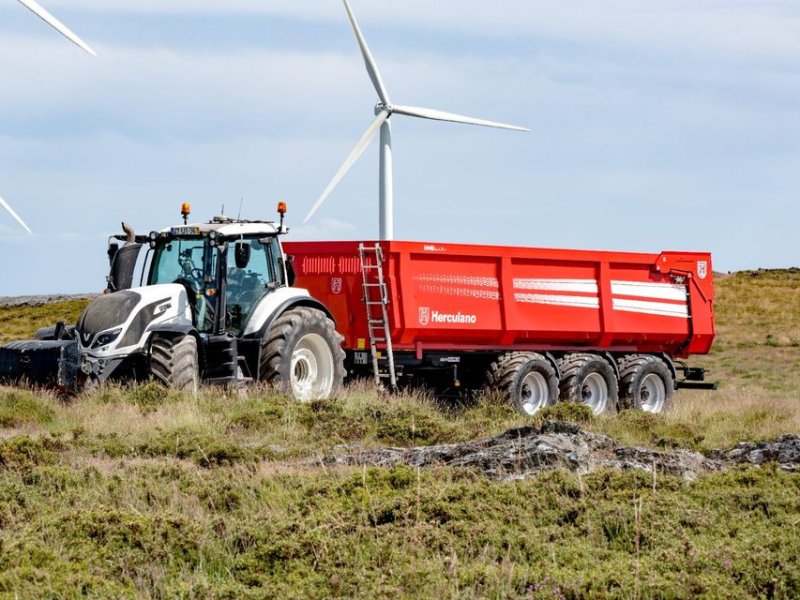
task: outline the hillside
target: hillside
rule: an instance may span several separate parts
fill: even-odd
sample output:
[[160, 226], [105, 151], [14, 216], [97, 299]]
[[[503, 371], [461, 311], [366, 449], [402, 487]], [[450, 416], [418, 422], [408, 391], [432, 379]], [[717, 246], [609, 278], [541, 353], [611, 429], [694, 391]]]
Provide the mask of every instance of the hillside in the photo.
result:
[[[353, 388], [337, 401], [299, 405], [261, 389], [243, 398], [207, 389], [195, 401], [150, 384], [131, 389], [109, 388], [65, 403], [45, 394], [0, 387], [0, 596], [11, 597], [513, 597], [796, 597], [800, 592], [800, 542], [795, 533], [800, 506], [800, 475], [773, 465], [756, 468], [735, 467], [691, 480], [667, 474], [601, 469], [587, 475], [557, 471], [499, 481], [469, 468], [341, 465], [329, 457], [370, 452], [379, 446], [421, 446], [486, 438], [523, 425], [539, 426], [546, 419], [525, 420], [487, 398], [470, 407], [446, 408], [425, 397], [384, 397], [367, 388]], [[580, 419], [586, 432], [609, 435], [621, 444], [645, 446], [663, 451], [727, 449], [744, 440], [765, 440], [800, 431], [800, 363], [800, 271], [791, 270], [735, 274], [718, 278], [717, 320], [719, 336], [712, 355], [691, 362], [710, 368], [719, 392], [680, 392], [673, 412], [659, 417], [632, 412], [601, 420], [559, 406], [550, 417]], [[74, 321], [85, 300], [36, 307], [0, 307], [0, 340], [24, 337], [58, 319]]]

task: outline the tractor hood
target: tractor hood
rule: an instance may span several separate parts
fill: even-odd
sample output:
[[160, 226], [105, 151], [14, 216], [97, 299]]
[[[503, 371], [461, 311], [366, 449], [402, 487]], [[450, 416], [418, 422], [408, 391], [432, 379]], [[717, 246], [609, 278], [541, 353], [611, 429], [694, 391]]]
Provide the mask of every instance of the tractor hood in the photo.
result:
[[172, 324], [183, 326], [192, 324], [191, 310], [185, 288], [178, 284], [162, 284], [115, 292], [97, 298], [83, 311], [76, 325], [76, 336], [83, 351], [98, 356], [107, 356], [123, 352], [128, 353], [137, 351], [143, 347], [149, 336], [149, 331], [153, 326]]

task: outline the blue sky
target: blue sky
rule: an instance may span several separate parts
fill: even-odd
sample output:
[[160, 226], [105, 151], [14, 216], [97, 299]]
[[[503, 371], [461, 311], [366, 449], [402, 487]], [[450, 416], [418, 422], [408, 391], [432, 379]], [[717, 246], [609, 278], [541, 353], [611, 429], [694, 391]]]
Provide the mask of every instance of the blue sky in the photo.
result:
[[[526, 134], [395, 117], [393, 123], [397, 239], [646, 251], [711, 250], [717, 270], [798, 265], [800, 258], [795, 242], [800, 215], [800, 3], [793, 1], [705, 0], [485, 1], [351, 0], [395, 103], [436, 108], [531, 127]], [[180, 203], [190, 201], [199, 220], [220, 212], [235, 214], [244, 198], [244, 218], [271, 218], [278, 200], [289, 202], [291, 239], [374, 239], [377, 235], [377, 144], [368, 150], [307, 227], [300, 222], [371, 120], [376, 99], [340, 2], [333, 0], [272, 1], [240, 0], [42, 0], [43, 4], [95, 48], [97, 60], [81, 52], [13, 0], [0, 0], [0, 193], [35, 231], [30, 237], [5, 213], [0, 214], [0, 295], [95, 291], [105, 286], [105, 241], [125, 219], [142, 232], [178, 222]]]

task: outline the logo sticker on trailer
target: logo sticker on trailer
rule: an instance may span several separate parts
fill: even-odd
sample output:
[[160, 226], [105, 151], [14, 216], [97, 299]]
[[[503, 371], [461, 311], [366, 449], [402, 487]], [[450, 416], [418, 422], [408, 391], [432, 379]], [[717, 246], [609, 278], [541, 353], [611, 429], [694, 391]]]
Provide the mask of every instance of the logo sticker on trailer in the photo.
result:
[[430, 323], [430, 307], [419, 307], [419, 315], [418, 319], [421, 326], [426, 326]]
[[343, 279], [339, 277], [335, 277], [330, 280], [330, 285], [332, 293], [337, 295], [341, 293], [343, 288]]
[[698, 261], [697, 266], [697, 273], [698, 277], [702, 280], [706, 278], [708, 274], [708, 261]]

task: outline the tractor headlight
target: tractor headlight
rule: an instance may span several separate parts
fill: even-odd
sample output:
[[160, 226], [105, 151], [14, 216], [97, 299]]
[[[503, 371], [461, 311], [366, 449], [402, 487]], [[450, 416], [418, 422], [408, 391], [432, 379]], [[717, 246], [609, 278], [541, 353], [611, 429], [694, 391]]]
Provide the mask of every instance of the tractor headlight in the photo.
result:
[[154, 249], [156, 246], [157, 239], [159, 234], [155, 231], [151, 231], [149, 235], [149, 241], [150, 247]]
[[209, 245], [212, 247], [216, 247], [218, 243], [218, 235], [216, 231], [211, 231], [208, 236], [209, 240]]
[[106, 332], [98, 335], [92, 347], [93, 349], [108, 345], [115, 341], [120, 335], [122, 331], [122, 328], [118, 328], [111, 331]]

